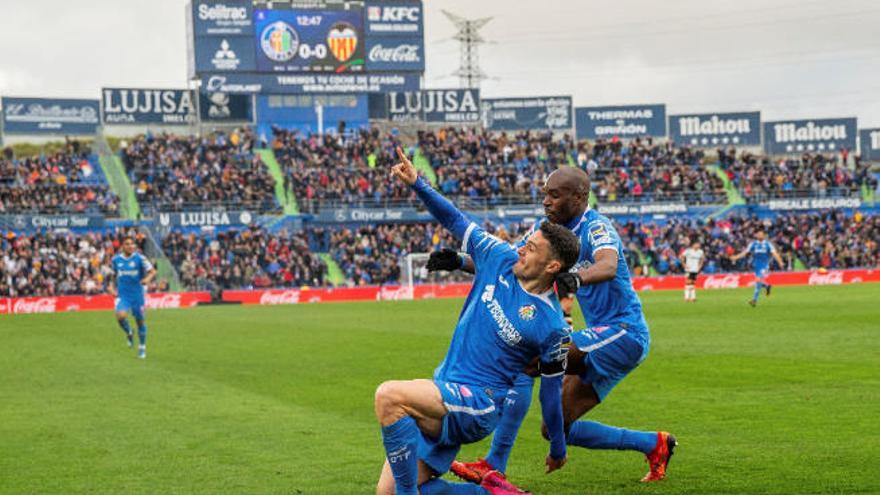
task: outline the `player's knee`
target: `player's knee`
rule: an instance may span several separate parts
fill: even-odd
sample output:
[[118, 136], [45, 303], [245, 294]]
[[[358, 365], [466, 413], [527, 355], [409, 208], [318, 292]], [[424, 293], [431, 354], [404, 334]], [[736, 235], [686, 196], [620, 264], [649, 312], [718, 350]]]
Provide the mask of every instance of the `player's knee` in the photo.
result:
[[398, 382], [394, 381], [386, 381], [379, 385], [375, 393], [375, 407], [377, 415], [383, 415], [399, 406], [402, 399], [402, 395], [399, 390]]

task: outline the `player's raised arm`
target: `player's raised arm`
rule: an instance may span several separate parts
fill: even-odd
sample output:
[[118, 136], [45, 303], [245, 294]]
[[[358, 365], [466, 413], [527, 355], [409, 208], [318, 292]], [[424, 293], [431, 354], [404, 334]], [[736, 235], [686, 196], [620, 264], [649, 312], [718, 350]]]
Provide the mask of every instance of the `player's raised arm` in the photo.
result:
[[770, 243], [770, 251], [772, 255], [778, 264], [780, 270], [785, 270], [785, 266], [781, 257], [778, 252], [778, 251], [772, 243]]
[[475, 224], [470, 220], [449, 201], [431, 187], [425, 179], [419, 176], [412, 163], [399, 146], [396, 151], [401, 161], [392, 167], [392, 174], [405, 183], [412, 187], [432, 215], [436, 219], [459, 239], [465, 239], [467, 233]]

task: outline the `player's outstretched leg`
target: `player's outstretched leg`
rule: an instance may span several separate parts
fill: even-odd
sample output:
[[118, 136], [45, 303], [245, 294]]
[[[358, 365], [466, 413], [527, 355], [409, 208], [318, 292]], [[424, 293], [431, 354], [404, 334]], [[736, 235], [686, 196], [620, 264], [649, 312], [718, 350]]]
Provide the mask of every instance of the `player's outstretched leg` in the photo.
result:
[[130, 325], [126, 316], [121, 317], [117, 316], [117, 321], [120, 327], [126, 336], [128, 348], [132, 348], [134, 344], [133, 341], [133, 333], [131, 329]]
[[146, 359], [146, 343], [147, 329], [142, 306], [140, 309], [133, 310], [133, 315], [136, 321], [138, 332], [139, 345], [138, 352], [138, 357], [142, 359]]
[[760, 280], [756, 280], [754, 290], [753, 297], [748, 304], [754, 306], [756, 305], [760, 295], [760, 293], [764, 285]]

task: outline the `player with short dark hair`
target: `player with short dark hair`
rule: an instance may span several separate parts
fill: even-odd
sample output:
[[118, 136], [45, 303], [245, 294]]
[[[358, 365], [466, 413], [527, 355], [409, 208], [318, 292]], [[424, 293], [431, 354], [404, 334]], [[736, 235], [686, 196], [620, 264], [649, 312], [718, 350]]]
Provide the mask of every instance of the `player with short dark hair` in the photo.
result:
[[766, 239], [766, 232], [762, 229], [758, 229], [755, 233], [755, 239], [742, 252], [730, 257], [731, 261], [735, 262], [748, 255], [752, 255], [752, 265], [756, 279], [753, 297], [748, 303], [753, 307], [755, 307], [759, 298], [761, 289], [765, 289], [766, 295], [769, 296], [772, 288], [768, 281], [768, 277], [770, 268], [770, 260], [771, 256], [775, 259], [781, 269], [784, 264], [775, 247], [771, 242]]
[[542, 226], [519, 250], [497, 239], [471, 221], [420, 177], [406, 155], [398, 148], [400, 162], [392, 168], [393, 175], [412, 187], [434, 217], [462, 241], [462, 249], [472, 257], [477, 268], [473, 286], [466, 300], [445, 358], [435, 371], [433, 380], [386, 381], [378, 387], [375, 397], [375, 413], [381, 425], [386, 461], [376, 489], [378, 495], [484, 494], [509, 495], [522, 492], [495, 473], [487, 473], [479, 486], [467, 483], [452, 483], [437, 477], [448, 470], [462, 444], [479, 441], [494, 430], [514, 380], [533, 359], [540, 358], [542, 412], [550, 441], [550, 453], [545, 460], [549, 472], [562, 467], [567, 460], [560, 391], [570, 336], [553, 290], [555, 276], [573, 266], [578, 257], [578, 239], [570, 231], [555, 225]]
[[122, 245], [122, 253], [115, 255], [112, 259], [112, 264], [114, 279], [108, 286], [108, 292], [115, 296], [115, 306], [117, 322], [126, 335], [128, 346], [133, 348], [133, 335], [127, 318], [130, 313], [135, 319], [137, 325], [139, 342], [138, 357], [142, 359], [146, 358], [146, 342], [147, 328], [145, 322], [144, 308], [145, 304], [145, 287], [156, 276], [156, 271], [150, 261], [138, 251], [133, 237], [128, 236], [124, 238]]
[[[636, 450], [646, 455], [650, 469], [643, 482], [662, 479], [676, 443], [675, 437], [666, 432], [645, 432], [613, 427], [592, 421], [577, 421], [602, 401], [619, 382], [646, 358], [651, 338], [639, 299], [633, 289], [620, 238], [609, 219], [588, 207], [590, 184], [586, 173], [574, 167], [563, 167], [551, 173], [545, 185], [543, 202], [546, 218], [535, 224], [542, 226], [551, 222], [567, 227], [580, 238], [581, 249], [578, 262], [573, 270], [557, 278], [558, 293], [575, 294], [587, 323], [587, 329], [572, 333], [568, 369], [563, 386], [563, 406], [568, 444], [594, 449]], [[524, 374], [519, 376], [510, 395], [514, 401], [506, 406], [488, 457], [472, 463], [454, 463], [451, 471], [465, 479], [478, 482], [490, 470], [506, 471], [507, 462], [516, 436], [529, 408], [534, 380]], [[457, 264], [466, 269], [470, 266], [467, 260], [463, 259]], [[522, 242], [527, 241], [532, 234], [528, 234]]]

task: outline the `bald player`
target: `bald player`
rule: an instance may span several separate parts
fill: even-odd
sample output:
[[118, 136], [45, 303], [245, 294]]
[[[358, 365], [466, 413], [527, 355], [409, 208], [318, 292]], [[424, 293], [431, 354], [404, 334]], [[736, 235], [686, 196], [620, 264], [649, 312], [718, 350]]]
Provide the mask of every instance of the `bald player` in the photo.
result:
[[[556, 279], [560, 295], [575, 293], [588, 327], [573, 333], [562, 397], [567, 444], [592, 449], [635, 450], [646, 455], [650, 469], [641, 481], [657, 481], [664, 478], [667, 464], [676, 444], [675, 436], [663, 431], [643, 432], [610, 426], [592, 421], [577, 420], [600, 403], [621, 380], [641, 363], [648, 354], [650, 335], [639, 299], [632, 287], [630, 272], [626, 263], [621, 240], [609, 219], [588, 207], [590, 184], [586, 173], [574, 167], [563, 167], [553, 172], [545, 183], [543, 204], [545, 215], [518, 244], [524, 243], [537, 231], [543, 221], [564, 225], [580, 238], [581, 246], [578, 263], [570, 271]], [[507, 401], [488, 456], [473, 463], [453, 463], [452, 472], [469, 481], [479, 482], [485, 474], [494, 470], [505, 473], [510, 451], [531, 402], [534, 379], [523, 373], [517, 379]], [[429, 269], [457, 269], [472, 271], [472, 263], [467, 257], [452, 253], [436, 252], [429, 261]]]

